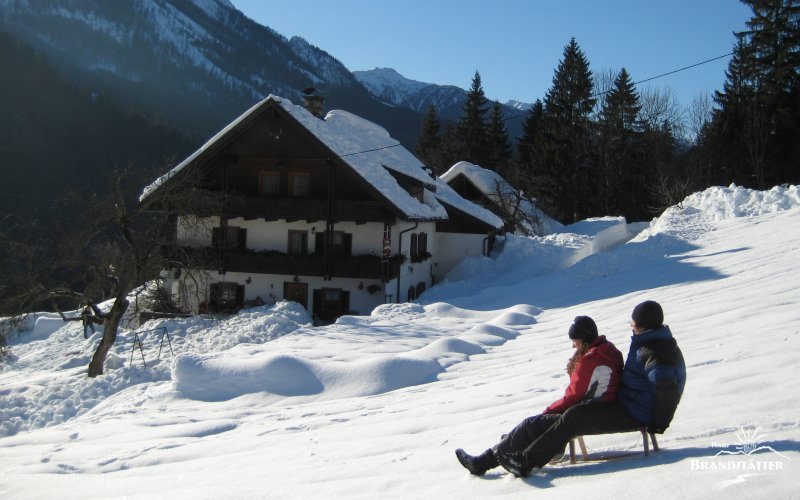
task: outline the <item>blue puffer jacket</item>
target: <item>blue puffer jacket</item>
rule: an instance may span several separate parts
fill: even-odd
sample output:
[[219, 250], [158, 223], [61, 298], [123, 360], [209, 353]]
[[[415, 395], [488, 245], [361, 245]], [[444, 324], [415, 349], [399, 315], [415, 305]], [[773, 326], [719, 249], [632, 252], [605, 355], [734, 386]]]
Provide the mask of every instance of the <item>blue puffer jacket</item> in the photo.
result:
[[623, 371], [621, 385], [618, 395], [618, 400], [634, 418], [648, 426], [650, 432], [663, 433], [670, 423], [683, 393], [686, 379], [686, 368], [682, 354], [668, 326], [664, 326], [632, 336], [630, 348]]

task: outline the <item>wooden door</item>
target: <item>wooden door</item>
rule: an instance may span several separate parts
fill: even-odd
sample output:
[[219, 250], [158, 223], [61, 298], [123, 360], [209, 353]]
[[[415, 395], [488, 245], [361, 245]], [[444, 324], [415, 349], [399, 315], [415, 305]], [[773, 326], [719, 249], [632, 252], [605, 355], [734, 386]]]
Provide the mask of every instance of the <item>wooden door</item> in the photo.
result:
[[308, 310], [308, 284], [299, 282], [284, 282], [284, 298], [287, 300], [299, 303]]

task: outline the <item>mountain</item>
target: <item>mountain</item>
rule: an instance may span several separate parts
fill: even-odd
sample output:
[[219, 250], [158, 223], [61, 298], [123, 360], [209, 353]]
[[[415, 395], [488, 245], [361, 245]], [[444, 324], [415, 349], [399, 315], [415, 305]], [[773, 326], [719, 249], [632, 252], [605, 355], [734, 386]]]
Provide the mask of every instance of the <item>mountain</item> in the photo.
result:
[[[28, 45], [0, 31], [0, 92], [0, 191], [0, 214], [34, 214], [40, 223], [56, 215], [66, 215], [64, 206], [57, 202], [67, 191], [77, 191], [84, 195], [101, 193], [109, 188], [109, 175], [118, 170], [131, 170], [139, 182], [159, 175], [169, 165], [190, 153], [200, 139], [147, 119], [139, 113], [125, 113], [102, 95], [79, 89], [63, 81], [60, 74], [38, 53]], [[140, 187], [126, 184], [123, 190], [132, 197]]]
[[337, 59], [299, 37], [289, 40], [276, 32], [249, 19], [226, 0], [132, 0], [123, 2], [100, 0], [0, 0], [0, 29], [28, 43], [45, 55], [67, 80], [100, 95], [106, 95], [125, 109], [134, 109], [174, 124], [183, 130], [205, 136], [214, 133], [266, 95], [276, 94], [302, 103], [301, 91], [310, 86], [317, 87], [326, 98], [327, 107], [346, 109], [385, 126], [396, 138], [413, 140], [419, 132], [422, 116], [412, 110], [391, 106], [373, 97]]
[[[413, 110], [420, 113], [426, 113], [430, 105], [435, 105], [440, 117], [445, 120], [457, 121], [461, 115], [463, 104], [469, 91], [450, 85], [441, 85], [416, 81], [405, 77], [392, 68], [376, 68], [368, 71], [354, 71], [353, 74], [358, 81], [377, 98], [388, 103]], [[507, 127], [511, 137], [517, 137], [521, 135], [523, 119], [512, 119], [527, 111], [532, 105], [513, 100], [502, 105], [504, 116], [507, 120]]]

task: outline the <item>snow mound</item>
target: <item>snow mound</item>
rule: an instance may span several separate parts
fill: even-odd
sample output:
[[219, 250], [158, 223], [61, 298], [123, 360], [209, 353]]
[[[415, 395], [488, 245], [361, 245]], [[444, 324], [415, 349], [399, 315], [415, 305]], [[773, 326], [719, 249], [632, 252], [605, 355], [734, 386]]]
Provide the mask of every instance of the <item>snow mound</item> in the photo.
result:
[[694, 240], [711, 230], [716, 222], [743, 217], [753, 217], [793, 209], [800, 206], [800, 191], [797, 186], [777, 186], [767, 191], [758, 191], [733, 185], [726, 187], [712, 187], [700, 192], [687, 196], [681, 204], [669, 208], [660, 216], [652, 221], [649, 227], [636, 236], [632, 241], [639, 242], [652, 236], [662, 234], [675, 235], [686, 241]]
[[318, 399], [328, 399], [374, 395], [433, 381], [437, 375], [453, 364], [465, 360], [472, 355], [486, 353], [479, 344], [466, 340], [451, 337], [438, 339], [424, 347], [406, 354], [379, 356], [353, 362], [325, 362], [308, 360], [292, 355], [278, 355], [267, 352], [256, 353], [235, 349], [222, 354], [206, 355], [181, 354], [172, 364], [172, 377], [175, 388], [183, 397], [204, 401], [224, 401], [247, 394], [262, 393], [285, 397], [318, 395]]
[[[732, 185], [728, 187], [712, 187], [703, 191], [688, 196], [681, 205], [698, 209], [713, 220], [720, 220], [738, 217], [751, 217], [791, 209], [800, 206], [800, 191], [797, 186], [777, 186], [767, 191], [758, 191]], [[678, 210], [678, 207], [673, 207], [669, 210]]]

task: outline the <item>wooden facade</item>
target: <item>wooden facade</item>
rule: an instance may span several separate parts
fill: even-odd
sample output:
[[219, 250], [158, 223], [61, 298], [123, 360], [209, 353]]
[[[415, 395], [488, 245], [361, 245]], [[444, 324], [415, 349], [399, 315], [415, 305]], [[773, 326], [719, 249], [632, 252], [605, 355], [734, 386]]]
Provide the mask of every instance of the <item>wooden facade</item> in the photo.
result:
[[[308, 117], [286, 110], [279, 100], [270, 98], [252, 108], [146, 191], [143, 196], [144, 204], [154, 210], [165, 210], [164, 196], [183, 185], [204, 192], [216, 208], [185, 210], [177, 216], [213, 220], [214, 228], [208, 235], [194, 235], [186, 254], [204, 258], [211, 279], [207, 308], [228, 311], [257, 294], [257, 298], [283, 298], [301, 303], [323, 322], [360, 309], [364, 313], [382, 303], [414, 299], [434, 282], [436, 261], [427, 250], [428, 242], [435, 248], [435, 232], [462, 233], [478, 253], [487, 248], [487, 233], [493, 234], [495, 228], [464, 211], [441, 202], [437, 216], [411, 217], [398, 207], [418, 203], [423, 213], [430, 208], [424, 197], [436, 192], [436, 180], [407, 167], [404, 173], [375, 161], [371, 164], [393, 185], [391, 195], [365, 179], [370, 178], [328, 147], [322, 139], [311, 132], [317, 123], [300, 123]], [[450, 262], [465, 251], [440, 246], [454, 254]], [[419, 255], [419, 237], [425, 242], [423, 255]], [[417, 237], [415, 246], [408, 243]]]

